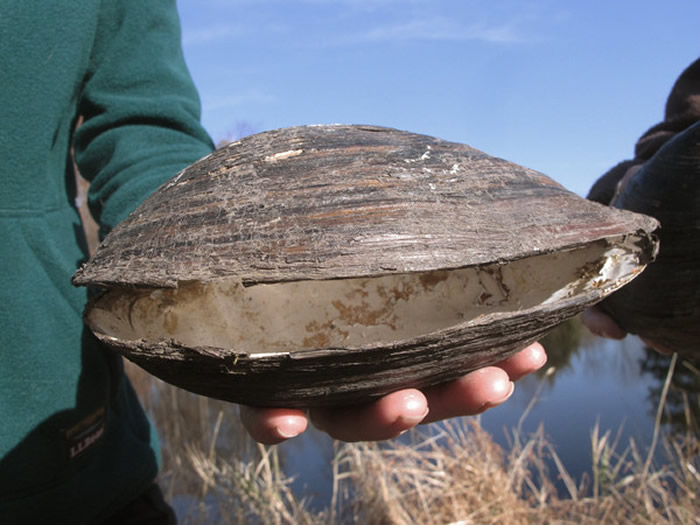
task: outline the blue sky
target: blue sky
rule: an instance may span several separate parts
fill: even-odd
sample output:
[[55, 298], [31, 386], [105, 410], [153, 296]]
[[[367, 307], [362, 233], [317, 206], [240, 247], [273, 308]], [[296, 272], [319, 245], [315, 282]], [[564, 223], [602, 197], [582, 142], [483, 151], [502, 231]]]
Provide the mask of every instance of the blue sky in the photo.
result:
[[700, 0], [570, 2], [545, 0], [178, 0], [186, 59], [202, 97], [203, 123], [216, 141], [245, 132], [316, 123], [357, 123], [383, 125], [460, 142], [543, 172], [579, 194], [585, 194], [597, 177], [618, 161], [629, 157], [638, 136], [662, 118], [666, 96], [679, 73], [700, 54]]

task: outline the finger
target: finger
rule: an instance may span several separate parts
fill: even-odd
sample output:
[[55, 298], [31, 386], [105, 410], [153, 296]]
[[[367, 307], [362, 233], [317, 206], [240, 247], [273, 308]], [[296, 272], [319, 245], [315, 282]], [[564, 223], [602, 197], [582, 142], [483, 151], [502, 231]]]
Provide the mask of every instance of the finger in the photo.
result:
[[533, 343], [514, 355], [503, 361], [495, 365], [504, 370], [513, 382], [517, 381], [523, 377], [538, 370], [544, 366], [547, 360], [547, 356], [545, 350], [540, 343]]
[[582, 322], [590, 331], [596, 335], [603, 337], [617, 340], [622, 339], [628, 334], [609, 316], [596, 307], [592, 307], [585, 310], [581, 315]]
[[454, 417], [479, 414], [506, 401], [514, 391], [514, 384], [505, 370], [495, 366], [490, 366], [472, 372], [456, 380], [424, 389], [431, 411], [422, 423], [428, 423]]
[[363, 441], [375, 441], [393, 438], [420, 423], [428, 413], [428, 406], [426, 398], [420, 391], [413, 389], [406, 389], [389, 394], [376, 401], [366, 405], [349, 407], [317, 408], [310, 411], [311, 422], [318, 428], [326, 432], [333, 438], [348, 442]]
[[241, 405], [239, 408], [240, 420], [252, 438], [261, 443], [270, 445], [279, 443], [303, 433], [306, 429], [308, 424], [304, 411], [293, 409], [279, 409], [257, 408]]

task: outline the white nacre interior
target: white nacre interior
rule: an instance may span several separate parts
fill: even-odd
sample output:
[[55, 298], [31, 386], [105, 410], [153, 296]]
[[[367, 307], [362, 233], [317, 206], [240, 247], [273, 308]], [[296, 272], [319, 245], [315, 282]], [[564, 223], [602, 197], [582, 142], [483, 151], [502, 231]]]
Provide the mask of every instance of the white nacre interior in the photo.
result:
[[478, 322], [490, 314], [521, 311], [595, 291], [601, 298], [629, 281], [643, 269], [638, 260], [638, 248], [630, 241], [613, 244], [601, 241], [574, 250], [534, 256], [502, 264], [446, 270], [320, 281], [311, 280], [244, 286], [234, 278], [207, 282], [181, 282], [176, 289], [131, 290], [113, 289], [102, 296], [88, 314], [90, 326], [109, 337], [124, 340], [156, 340], [172, 339], [189, 346], [211, 346], [255, 354], [335, 347], [349, 348], [405, 340], [453, 326]]

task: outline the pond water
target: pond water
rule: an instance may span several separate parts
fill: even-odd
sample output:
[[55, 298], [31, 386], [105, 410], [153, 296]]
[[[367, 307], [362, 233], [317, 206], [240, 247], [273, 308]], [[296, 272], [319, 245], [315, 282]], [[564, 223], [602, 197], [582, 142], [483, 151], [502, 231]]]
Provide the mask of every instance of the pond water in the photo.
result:
[[[621, 341], [607, 340], [591, 336], [576, 319], [562, 326], [544, 341], [549, 357], [548, 370], [527, 377], [518, 382], [514, 394], [508, 402], [480, 416], [482, 425], [498, 443], [507, 449], [509, 432], [520, 424], [521, 435], [526, 438], [542, 424], [546, 435], [570, 475], [578, 484], [584, 472], [591, 472], [591, 432], [598, 422], [600, 435], [609, 430], [613, 438], [620, 434], [619, 453], [633, 440], [645, 455], [652, 440], [657, 407], [670, 359], [647, 349], [635, 336]], [[296, 476], [293, 487], [296, 494], [311, 499], [311, 508], [321, 509], [329, 504], [331, 495], [331, 460], [334, 454], [333, 441], [325, 435], [312, 429], [303, 436], [279, 446], [285, 465], [285, 471]], [[665, 419], [677, 421], [683, 414], [682, 392], [674, 390], [669, 394], [665, 411]], [[674, 377], [676, 384], [684, 383], [683, 374], [691, 378], [691, 402], [697, 411], [698, 376], [689, 371], [679, 359]], [[559, 488], [561, 495], [565, 495], [563, 482]], [[655, 460], [664, 461], [658, 453]], [[549, 472], [555, 472], [553, 464]]]

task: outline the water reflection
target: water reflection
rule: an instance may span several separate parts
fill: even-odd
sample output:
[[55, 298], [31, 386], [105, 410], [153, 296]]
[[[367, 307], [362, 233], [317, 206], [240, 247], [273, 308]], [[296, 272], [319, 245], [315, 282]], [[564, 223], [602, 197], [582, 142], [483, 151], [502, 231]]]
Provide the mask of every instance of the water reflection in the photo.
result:
[[[669, 372], [671, 356], [661, 354], [645, 346], [638, 339], [631, 337], [622, 342], [605, 341], [596, 337], [584, 328], [578, 317], [564, 323], [545, 337], [542, 342], [547, 351], [548, 364], [535, 374], [538, 379], [546, 380], [552, 388], [559, 379], [564, 380], [568, 375], [561, 373], [571, 370], [575, 358], [576, 366], [592, 374], [608, 374], [612, 369], [614, 376], [610, 379], [619, 381], [621, 389], [633, 382], [643, 381], [641, 376], [648, 375], [653, 381], [649, 384], [646, 398], [649, 417], [655, 417], [661, 398], [663, 386]], [[661, 422], [669, 427], [666, 429], [674, 433], [691, 431], [700, 437], [700, 358], [692, 356], [681, 356], [673, 374]], [[598, 351], [601, 346], [618, 347], [620, 351], [609, 353]]]
[[[691, 432], [700, 437], [700, 358], [680, 355], [670, 384], [662, 417], [662, 422], [669, 427], [671, 432], [675, 434], [683, 434]], [[643, 373], [648, 374], [656, 380], [649, 390], [648, 397], [649, 404], [653, 407], [657, 406], [660, 398], [671, 360], [671, 356], [663, 355], [645, 347], [645, 356], [640, 361], [640, 367]]]
[[591, 430], [598, 424], [602, 434], [609, 430], [614, 436], [620, 431], [620, 443], [628, 443], [631, 438], [643, 448], [649, 445], [653, 431], [653, 419], [649, 415], [646, 404], [647, 392], [654, 382], [651, 378], [640, 373], [639, 360], [644, 354], [644, 349], [635, 338], [628, 338], [621, 342], [592, 338], [574, 347], [569, 345], [560, 350], [550, 343], [545, 347], [555, 363], [559, 363], [548, 376], [540, 378], [535, 375], [525, 378], [518, 383], [511, 399], [501, 406], [482, 415], [482, 424], [502, 446], [506, 447], [513, 428], [520, 424], [520, 431], [524, 438], [535, 434], [541, 424], [548, 440], [552, 444], [568, 472], [577, 483], [585, 473], [590, 472], [592, 463], [591, 442]]
[[570, 368], [572, 356], [577, 353], [582, 349], [583, 345], [590, 346], [594, 338], [589, 332], [585, 330], [582, 324], [577, 318], [566, 322], [562, 324], [543, 338], [541, 342], [547, 351], [548, 360], [546, 365], [535, 374], [539, 379], [546, 378], [550, 384], [554, 384], [558, 375], [557, 373]]

